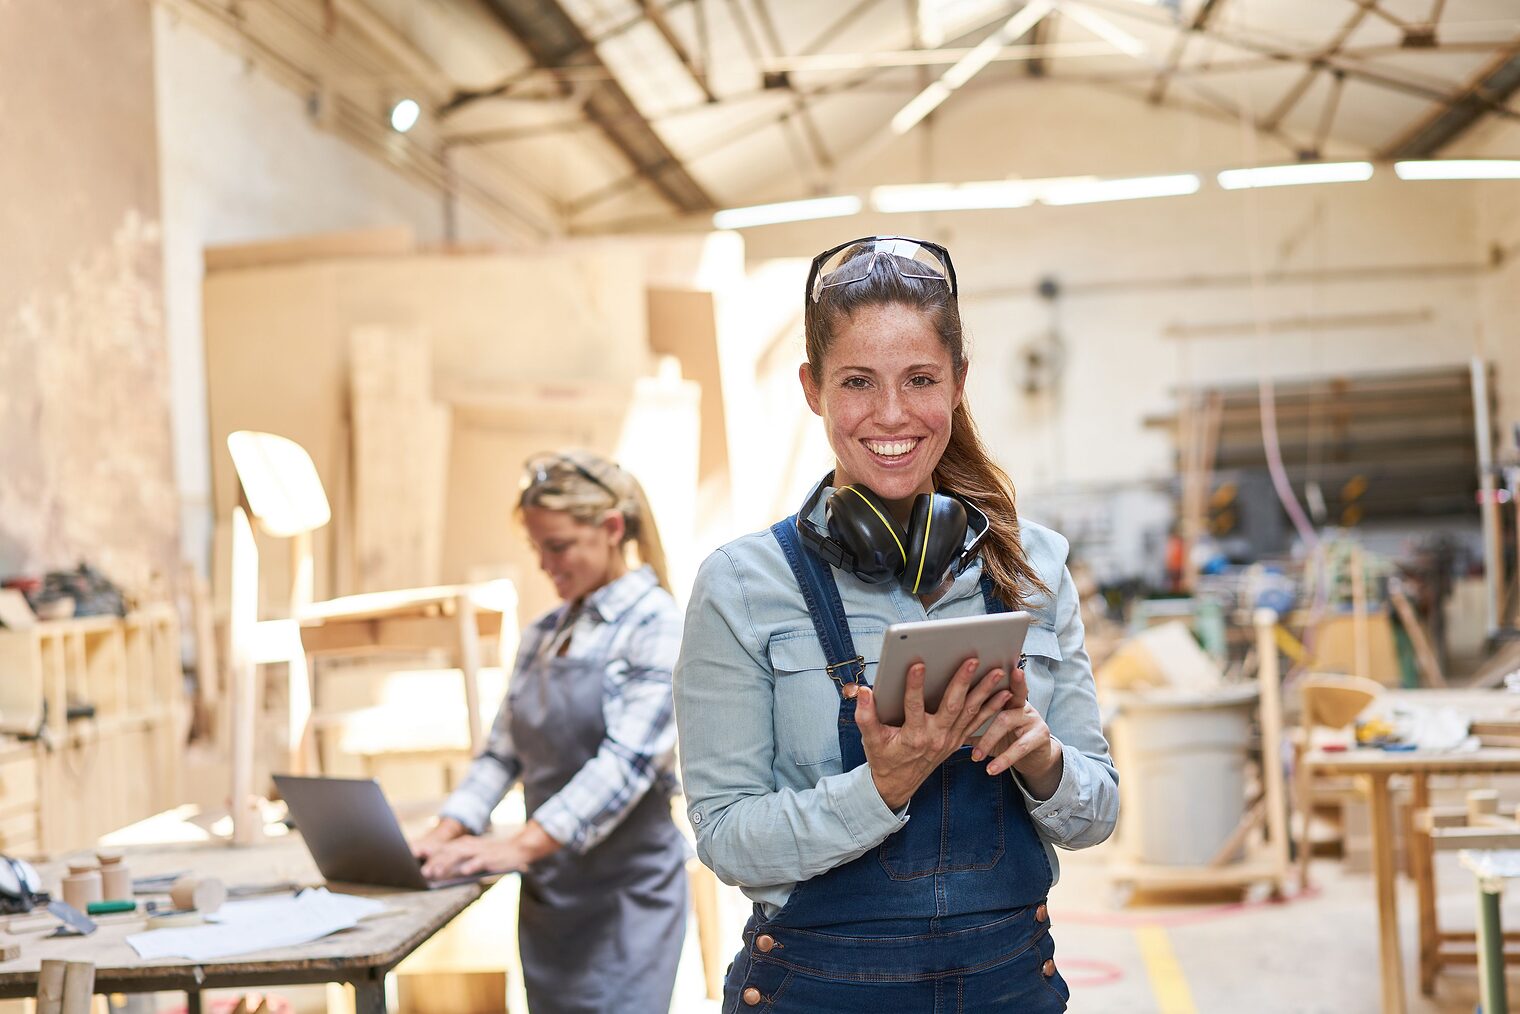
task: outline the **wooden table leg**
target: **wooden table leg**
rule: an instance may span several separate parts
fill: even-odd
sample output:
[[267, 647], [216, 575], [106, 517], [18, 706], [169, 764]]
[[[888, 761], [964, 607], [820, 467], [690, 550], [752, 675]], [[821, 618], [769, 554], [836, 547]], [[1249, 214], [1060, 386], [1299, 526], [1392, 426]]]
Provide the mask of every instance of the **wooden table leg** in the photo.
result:
[[[1409, 821], [1410, 830], [1405, 840], [1409, 867], [1415, 883], [1417, 900], [1419, 939], [1419, 979], [1422, 996], [1433, 996], [1436, 978], [1441, 968], [1439, 927], [1437, 917], [1433, 869], [1434, 855], [1430, 836], [1414, 827], [1415, 819]], [[1425, 775], [1413, 775], [1411, 788], [1410, 815], [1416, 815], [1430, 807], [1428, 780]]]
[[385, 991], [385, 972], [378, 969], [372, 969], [371, 974], [363, 978], [357, 978], [352, 981], [355, 991], [355, 1014], [386, 1014], [387, 1010]]
[[718, 882], [714, 874], [698, 862], [688, 863], [689, 882], [696, 918], [707, 996], [709, 1000], [720, 1000], [722, 995], [725, 964], [718, 903]]
[[1311, 829], [1313, 806], [1313, 777], [1303, 758], [1308, 749], [1306, 743], [1299, 743], [1294, 750], [1294, 786], [1295, 808], [1298, 812], [1299, 826], [1296, 861], [1299, 891], [1306, 891], [1310, 885], [1309, 867], [1312, 848]]
[[1376, 888], [1381, 976], [1382, 1010], [1387, 1014], [1403, 1014], [1405, 1009], [1404, 981], [1398, 929], [1395, 858], [1393, 836], [1394, 831], [1388, 775], [1384, 774], [1367, 775], [1369, 783], [1370, 826], [1373, 848], [1373, 863]]
[[1502, 880], [1490, 882], [1480, 877], [1478, 881], [1478, 954], [1481, 990], [1481, 1009], [1484, 1014], [1508, 1012], [1504, 957], [1504, 936], [1501, 920]]
[[466, 592], [456, 598], [456, 614], [458, 625], [458, 662], [463, 676], [471, 755], [478, 756], [484, 748], [480, 708], [478, 674], [480, 666], [479, 633], [475, 603]]

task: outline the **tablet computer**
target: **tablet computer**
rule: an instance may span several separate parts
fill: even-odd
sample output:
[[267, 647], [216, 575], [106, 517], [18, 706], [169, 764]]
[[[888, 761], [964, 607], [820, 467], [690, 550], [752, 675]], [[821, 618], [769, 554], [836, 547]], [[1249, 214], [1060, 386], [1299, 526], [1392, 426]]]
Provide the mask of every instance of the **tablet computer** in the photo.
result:
[[1000, 668], [1008, 675], [1017, 665], [1032, 616], [1026, 612], [1004, 613], [892, 624], [887, 628], [874, 686], [878, 717], [884, 724], [901, 725], [904, 720], [904, 696], [908, 668], [915, 663], [923, 662], [926, 670], [924, 692], [926, 711], [936, 711], [944, 692], [960, 665], [973, 655], [980, 660], [977, 681], [994, 668]]

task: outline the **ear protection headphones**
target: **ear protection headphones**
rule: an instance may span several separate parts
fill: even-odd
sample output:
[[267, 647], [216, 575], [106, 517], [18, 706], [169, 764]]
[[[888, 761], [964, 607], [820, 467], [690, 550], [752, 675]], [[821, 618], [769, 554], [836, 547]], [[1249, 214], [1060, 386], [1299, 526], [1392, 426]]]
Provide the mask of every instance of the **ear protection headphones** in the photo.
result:
[[[834, 480], [832, 471], [815, 486], [797, 517], [797, 527], [804, 544], [829, 564], [849, 572], [868, 584], [881, 584], [895, 579], [906, 592], [917, 595], [936, 587], [948, 572], [960, 573], [978, 553], [991, 527], [985, 514], [972, 503], [953, 493], [922, 493], [916, 497], [906, 532], [893, 518], [885, 501], [865, 486], [847, 485], [835, 489], [826, 503], [827, 530], [810, 520], [824, 489]], [[967, 530], [975, 534], [966, 545]]]

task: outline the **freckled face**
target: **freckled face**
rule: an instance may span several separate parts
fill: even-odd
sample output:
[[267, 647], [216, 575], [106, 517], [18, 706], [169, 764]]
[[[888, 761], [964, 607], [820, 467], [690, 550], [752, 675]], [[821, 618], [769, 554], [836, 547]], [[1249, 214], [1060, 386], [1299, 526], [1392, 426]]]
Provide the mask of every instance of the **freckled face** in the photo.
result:
[[953, 413], [962, 398], [965, 374], [957, 376], [949, 353], [929, 319], [916, 310], [898, 303], [862, 307], [841, 325], [821, 364], [820, 380], [815, 383], [806, 363], [801, 367], [800, 376], [810, 408], [823, 419], [836, 462], [836, 485], [862, 483], [895, 506], [909, 507], [915, 494], [933, 491], [932, 475], [949, 441]]
[[578, 521], [569, 512], [538, 507], [528, 507], [523, 509], [523, 519], [531, 545], [537, 554], [540, 568], [552, 581], [560, 598], [568, 603], [578, 600], [626, 573], [621, 544], [624, 528], [621, 516], [612, 511], [601, 524], [588, 524]]

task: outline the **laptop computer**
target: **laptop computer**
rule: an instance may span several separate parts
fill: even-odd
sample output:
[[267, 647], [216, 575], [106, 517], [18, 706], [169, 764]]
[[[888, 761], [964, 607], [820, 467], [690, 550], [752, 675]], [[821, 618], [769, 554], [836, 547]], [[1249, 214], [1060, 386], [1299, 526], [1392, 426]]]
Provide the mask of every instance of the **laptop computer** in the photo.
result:
[[426, 879], [403, 834], [399, 823], [376, 780], [275, 774], [273, 778], [289, 809], [290, 821], [301, 834], [322, 876], [329, 881], [424, 890], [471, 882], [500, 874], [486, 873], [435, 881]]

